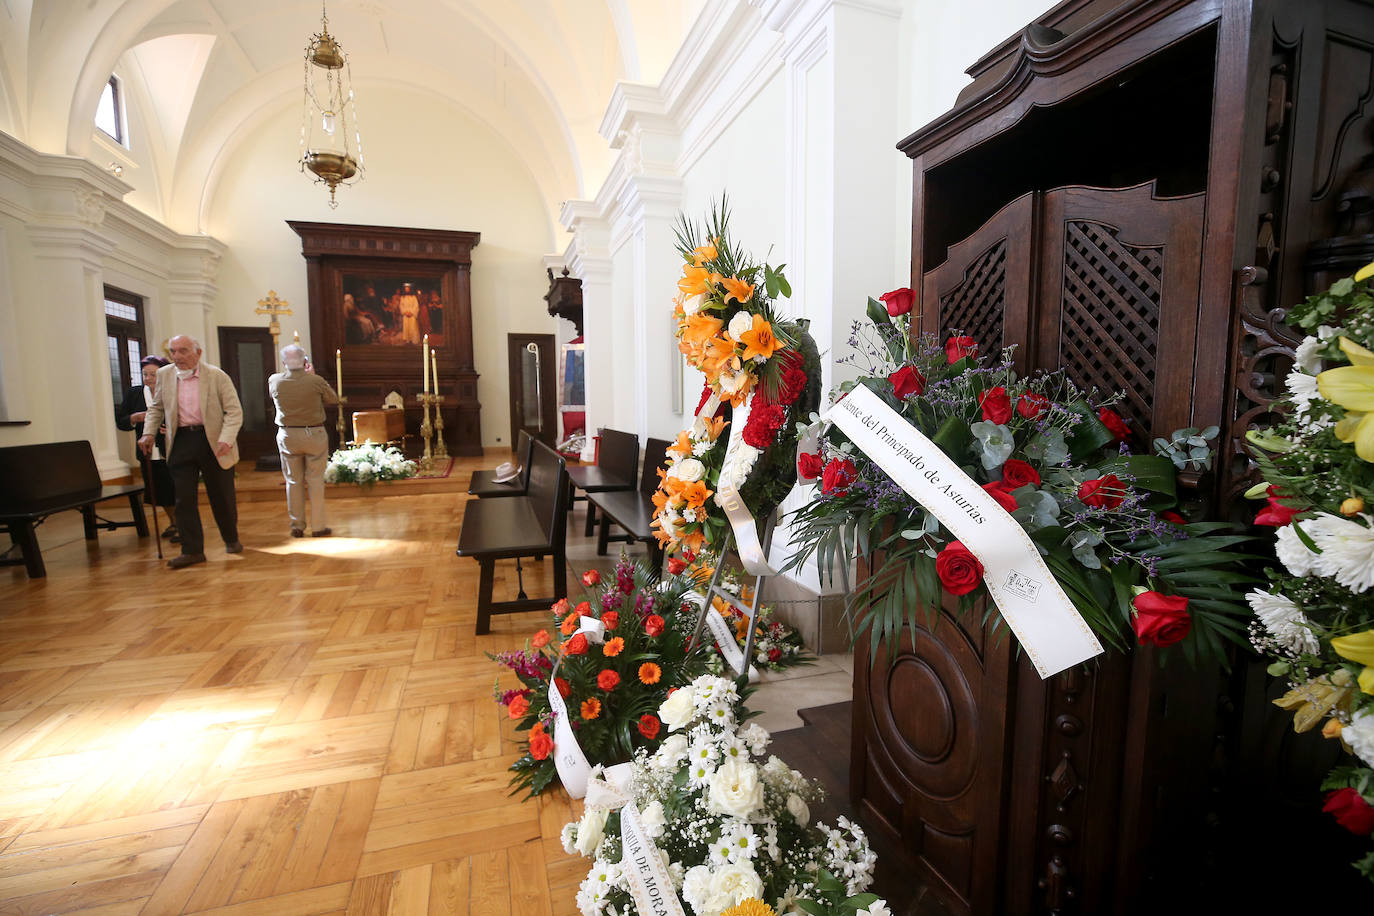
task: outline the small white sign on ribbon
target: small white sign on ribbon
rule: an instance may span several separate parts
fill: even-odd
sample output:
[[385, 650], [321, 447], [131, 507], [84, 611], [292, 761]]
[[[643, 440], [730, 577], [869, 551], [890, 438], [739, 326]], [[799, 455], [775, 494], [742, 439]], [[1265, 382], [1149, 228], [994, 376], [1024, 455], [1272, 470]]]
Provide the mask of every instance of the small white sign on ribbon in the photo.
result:
[[962, 542], [984, 565], [984, 582], [1003, 617], [1043, 679], [1104, 652], [1100, 642], [1054, 578], [1028, 534], [999, 504], [934, 444], [866, 387], [858, 386], [829, 410], [825, 418], [835, 424], [875, 463]]
[[579, 617], [579, 627], [578, 632], [582, 633], [590, 643], [603, 644], [605, 640], [605, 626], [602, 620], [586, 615]]
[[[683, 597], [695, 605], [715, 640], [719, 645], [726, 660], [737, 675], [742, 674], [744, 669], [744, 660], [743, 653], [729, 629], [729, 625], [713, 606], [709, 605], [705, 595], [696, 591], [690, 591]], [[759, 671], [751, 664], [749, 668], [749, 679], [752, 684], [759, 679]]]
[[588, 778], [591, 767], [580, 747], [573, 732], [566, 705], [556, 683], [557, 668], [550, 675], [549, 698], [555, 717], [553, 754], [557, 771], [561, 782], [572, 798], [581, 798], [586, 794]]
[[622, 844], [622, 867], [639, 916], [686, 916], [658, 849], [643, 827], [639, 810], [631, 798], [628, 783], [629, 763], [607, 769], [604, 780], [596, 779], [588, 787], [587, 804], [594, 807], [619, 808]]

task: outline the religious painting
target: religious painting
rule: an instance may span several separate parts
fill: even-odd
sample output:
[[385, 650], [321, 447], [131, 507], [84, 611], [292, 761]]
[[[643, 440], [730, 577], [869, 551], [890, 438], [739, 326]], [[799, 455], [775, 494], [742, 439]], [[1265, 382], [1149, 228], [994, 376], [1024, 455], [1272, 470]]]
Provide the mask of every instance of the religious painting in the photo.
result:
[[445, 345], [447, 306], [444, 298], [442, 276], [410, 276], [366, 270], [355, 271], [343, 270], [340, 274], [344, 339], [345, 344], [393, 346], [419, 345], [427, 334], [432, 347]]
[[585, 390], [585, 343], [569, 343], [563, 345], [561, 355], [561, 369], [559, 377], [560, 411], [585, 410], [586, 397]]

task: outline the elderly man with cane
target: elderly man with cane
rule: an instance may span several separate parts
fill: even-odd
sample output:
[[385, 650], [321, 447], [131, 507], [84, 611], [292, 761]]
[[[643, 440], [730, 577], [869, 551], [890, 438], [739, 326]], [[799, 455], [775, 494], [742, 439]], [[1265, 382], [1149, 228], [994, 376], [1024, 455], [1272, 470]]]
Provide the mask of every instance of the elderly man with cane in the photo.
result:
[[302, 537], [306, 526], [305, 499], [309, 495], [312, 537], [328, 536], [331, 532], [325, 520], [324, 476], [329, 454], [328, 436], [325, 426], [325, 406], [339, 403], [338, 396], [328, 383], [314, 373], [304, 350], [293, 343], [280, 350], [284, 371], [270, 376], [267, 385], [276, 407], [277, 439], [286, 486], [291, 537]]

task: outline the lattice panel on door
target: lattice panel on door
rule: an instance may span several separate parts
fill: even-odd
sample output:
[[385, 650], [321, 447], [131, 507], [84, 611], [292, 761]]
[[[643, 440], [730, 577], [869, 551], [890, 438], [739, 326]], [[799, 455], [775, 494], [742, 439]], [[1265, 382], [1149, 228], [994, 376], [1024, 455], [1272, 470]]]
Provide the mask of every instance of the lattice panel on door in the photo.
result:
[[1003, 319], [1005, 296], [1007, 239], [1001, 239], [973, 261], [965, 272], [963, 281], [957, 288], [940, 299], [942, 341], [955, 329], [975, 339], [982, 354], [998, 354], [1003, 344]]
[[1163, 250], [1158, 247], [1137, 248], [1121, 243], [1114, 228], [1091, 221], [1068, 221], [1065, 225], [1061, 335], [1061, 359], [1073, 379], [1083, 386], [1096, 386], [1105, 393], [1120, 391], [1126, 395], [1120, 411], [1138, 422], [1138, 427], [1149, 431], [1155, 385], [1163, 261]]

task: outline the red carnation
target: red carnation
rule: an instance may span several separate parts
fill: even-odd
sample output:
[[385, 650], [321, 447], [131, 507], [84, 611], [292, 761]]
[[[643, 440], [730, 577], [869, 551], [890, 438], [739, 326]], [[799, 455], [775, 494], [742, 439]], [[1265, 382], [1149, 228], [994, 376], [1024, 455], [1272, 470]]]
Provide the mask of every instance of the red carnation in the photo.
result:
[[844, 495], [857, 478], [857, 466], [848, 459], [833, 458], [825, 467], [822, 477], [822, 489], [825, 494]]
[[604, 691], [610, 691], [620, 684], [620, 677], [618, 673], [613, 670], [605, 669], [598, 673], [597, 680], [597, 684], [600, 689]]
[[914, 366], [906, 366], [889, 376], [889, 380], [893, 384], [895, 396], [900, 400], [912, 395], [919, 395], [923, 392], [926, 382], [925, 378]]
[[554, 677], [554, 683], [559, 693], [564, 699], [571, 695], [571, 687], [569, 682], [565, 679], [561, 677]]
[[581, 580], [586, 587], [594, 587], [600, 583], [601, 579], [601, 575], [597, 569], [590, 569], [582, 575]]
[[1004, 483], [1000, 482], [991, 482], [983, 485], [983, 489], [991, 495], [1006, 512], [1010, 513], [1018, 508], [1018, 503], [1007, 488]]
[[640, 717], [637, 727], [641, 735], [650, 740], [654, 740], [657, 736], [661, 728], [661, 723], [659, 719], [652, 714], [646, 713]]
[[1024, 418], [1033, 420], [1038, 418], [1050, 409], [1051, 401], [1045, 396], [1038, 393], [1027, 391], [1020, 396], [1017, 405], [1017, 410]]
[[1267, 488], [1267, 506], [1255, 517], [1255, 524], [1276, 527], [1282, 527], [1290, 524], [1294, 516], [1303, 511], [1299, 508], [1294, 508], [1283, 504], [1284, 495], [1272, 485]]
[[1040, 485], [1042, 481], [1040, 476], [1033, 466], [1021, 459], [1009, 459], [1002, 465], [1002, 482], [1011, 491], [1027, 485]]
[[781, 373], [777, 401], [783, 405], [792, 405], [804, 390], [808, 381], [808, 377], [802, 366], [802, 357], [794, 351], [783, 351], [793, 357], [786, 362]]
[[1359, 836], [1369, 836], [1374, 833], [1374, 809], [1355, 788], [1347, 787], [1327, 793], [1322, 810], [1331, 814], [1342, 827]]
[[785, 419], [785, 409], [781, 405], [756, 401], [752, 409], [742, 434], [744, 442], [754, 448], [762, 450], [771, 446], [776, 435]]
[[883, 294], [879, 298], [886, 306], [889, 316], [896, 317], [908, 313], [912, 310], [914, 299], [914, 292], [909, 288], [899, 288]]
[[679, 575], [685, 571], [688, 564], [684, 561], [676, 557], [670, 557], [667, 562], [670, 575]]
[[812, 480], [821, 476], [824, 462], [820, 453], [802, 453], [798, 454], [798, 473], [803, 479]]
[[1136, 596], [1133, 601], [1134, 609], [1133, 624], [1139, 643], [1164, 648], [1179, 642], [1187, 635], [1191, 627], [1191, 617], [1187, 610], [1189, 599], [1182, 596], [1167, 596], [1154, 591], [1148, 591]]
[[983, 419], [996, 424], [1005, 424], [1010, 420], [1013, 412], [1009, 396], [1004, 386], [998, 386], [982, 392], [979, 396], [979, 402], [982, 409]]
[[1108, 474], [1097, 479], [1085, 481], [1080, 487], [1077, 493], [1078, 498], [1086, 505], [1099, 508], [1114, 509], [1121, 505], [1125, 497], [1125, 488], [1123, 483], [1115, 474]]
[[601, 620], [606, 630], [611, 631], [618, 628], [619, 620], [619, 614], [615, 611], [607, 611], [602, 614]]
[[980, 561], [960, 541], [953, 541], [944, 547], [936, 557], [936, 569], [941, 583], [945, 590], [954, 595], [962, 595], [967, 594], [977, 588], [981, 580], [984, 569]]
[[665, 623], [663, 618], [658, 615], [654, 614], [648, 616], [644, 622], [645, 631], [647, 636], [654, 637], [661, 636], [665, 628]]
[[578, 655], [585, 654], [588, 649], [588, 641], [584, 633], [578, 632], [569, 639], [565, 645], [565, 652], [569, 655]]
[[1124, 441], [1130, 437], [1130, 431], [1122, 418], [1116, 413], [1108, 408], [1101, 408], [1098, 415], [1100, 420], [1108, 429], [1118, 442]]
[[956, 336], [948, 339], [945, 345], [945, 350], [949, 364], [953, 364], [965, 357], [976, 357], [978, 350], [977, 342], [972, 337], [966, 336]]

